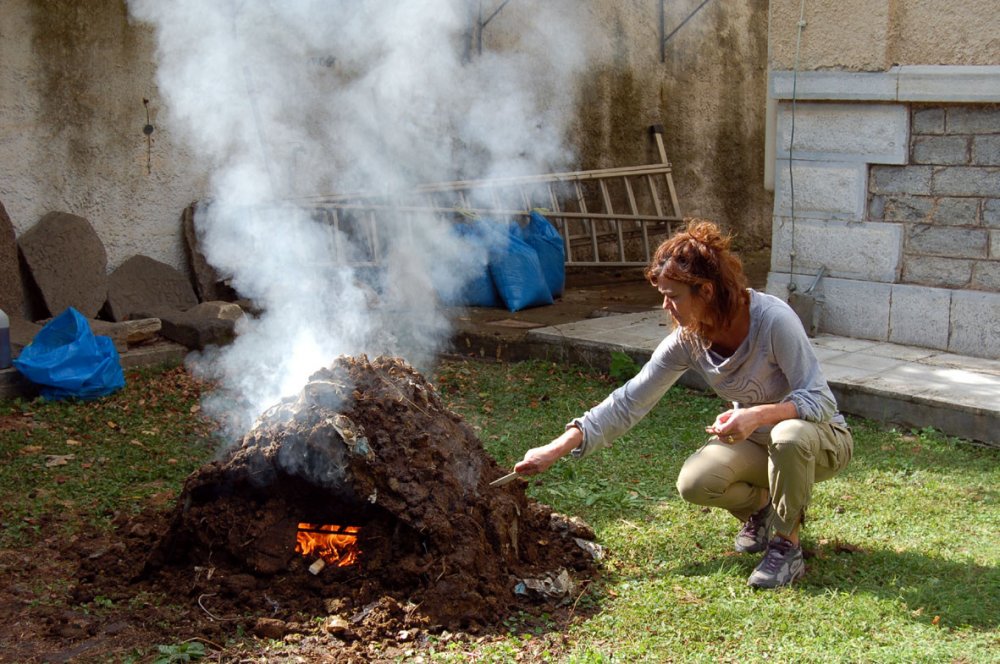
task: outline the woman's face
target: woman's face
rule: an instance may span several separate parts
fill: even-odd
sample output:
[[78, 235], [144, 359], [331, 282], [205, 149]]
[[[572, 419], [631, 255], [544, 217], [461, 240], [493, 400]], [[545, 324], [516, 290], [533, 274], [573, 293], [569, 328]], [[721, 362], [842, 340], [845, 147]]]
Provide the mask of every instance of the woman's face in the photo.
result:
[[663, 303], [662, 308], [669, 313], [677, 324], [683, 327], [691, 325], [694, 321], [700, 321], [705, 307], [704, 303], [695, 290], [690, 285], [661, 276], [657, 281], [657, 288], [663, 297]]

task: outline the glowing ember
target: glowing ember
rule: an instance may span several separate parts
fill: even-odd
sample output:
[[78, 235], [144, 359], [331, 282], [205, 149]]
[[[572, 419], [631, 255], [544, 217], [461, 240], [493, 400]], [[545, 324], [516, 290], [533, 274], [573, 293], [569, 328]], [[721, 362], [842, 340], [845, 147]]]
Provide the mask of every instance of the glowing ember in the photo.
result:
[[357, 542], [357, 534], [361, 528], [357, 526], [324, 525], [305, 523], [299, 523], [298, 527], [296, 551], [304, 556], [319, 557], [328, 565], [341, 566], [347, 566], [355, 563], [360, 552]]

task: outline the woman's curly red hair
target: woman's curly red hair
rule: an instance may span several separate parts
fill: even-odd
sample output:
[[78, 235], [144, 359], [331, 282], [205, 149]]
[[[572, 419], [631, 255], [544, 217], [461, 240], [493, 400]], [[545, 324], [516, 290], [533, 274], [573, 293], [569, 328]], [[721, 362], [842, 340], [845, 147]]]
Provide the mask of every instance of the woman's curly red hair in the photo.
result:
[[747, 282], [740, 259], [730, 251], [732, 236], [723, 234], [714, 222], [698, 218], [688, 218], [685, 227], [659, 245], [644, 273], [648, 280], [655, 286], [661, 277], [690, 285], [696, 295], [707, 282], [713, 284], [713, 297], [706, 302], [710, 321], [696, 321], [689, 328], [690, 333], [703, 337], [709, 329], [723, 328], [748, 301]]

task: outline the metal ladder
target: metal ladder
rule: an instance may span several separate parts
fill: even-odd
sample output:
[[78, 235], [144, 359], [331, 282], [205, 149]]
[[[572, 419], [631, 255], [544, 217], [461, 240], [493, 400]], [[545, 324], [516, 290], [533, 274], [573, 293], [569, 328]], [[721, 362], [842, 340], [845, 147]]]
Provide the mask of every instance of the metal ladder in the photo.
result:
[[[403, 227], [412, 230], [422, 215], [453, 216], [457, 221], [465, 217], [499, 220], [526, 220], [532, 210], [538, 210], [559, 230], [564, 242], [566, 265], [588, 267], [627, 267], [648, 265], [658, 239], [670, 235], [682, 221], [680, 208], [663, 142], [662, 126], [651, 127], [661, 163], [637, 166], [492, 179], [455, 181], [420, 185], [409, 191], [390, 194], [346, 194], [295, 201], [311, 211], [314, 218], [346, 234], [365, 249], [361, 262], [379, 263], [381, 255], [380, 233], [389, 225], [387, 217], [391, 215], [393, 229], [403, 220]], [[332, 233], [335, 260], [359, 262], [356, 256], [348, 260], [338, 233]]]

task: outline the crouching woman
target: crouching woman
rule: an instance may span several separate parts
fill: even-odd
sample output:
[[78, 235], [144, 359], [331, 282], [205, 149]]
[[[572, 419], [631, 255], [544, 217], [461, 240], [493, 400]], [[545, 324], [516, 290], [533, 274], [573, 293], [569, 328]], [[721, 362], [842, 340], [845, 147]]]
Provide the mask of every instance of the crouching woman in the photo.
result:
[[567, 453], [580, 458], [610, 444], [644, 417], [686, 370], [696, 371], [717, 395], [734, 404], [706, 427], [711, 440], [686, 460], [676, 482], [681, 496], [690, 503], [726, 509], [743, 524], [735, 539], [736, 552], [765, 553], [747, 582], [752, 587], [773, 588], [790, 584], [805, 573], [799, 534], [815, 483], [833, 477], [845, 467], [852, 456], [853, 440], [799, 319], [787, 304], [776, 297], [747, 288], [740, 259], [730, 251], [731, 240], [712, 222], [696, 219], [659, 246], [644, 274], [663, 296], [663, 306], [676, 325], [636, 376], [610, 394], [604, 401], [567, 425], [564, 434], [545, 445], [528, 450], [514, 470], [529, 475], [543, 472]]

